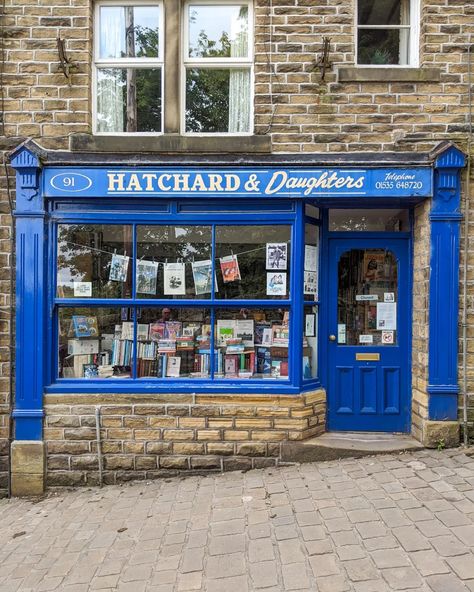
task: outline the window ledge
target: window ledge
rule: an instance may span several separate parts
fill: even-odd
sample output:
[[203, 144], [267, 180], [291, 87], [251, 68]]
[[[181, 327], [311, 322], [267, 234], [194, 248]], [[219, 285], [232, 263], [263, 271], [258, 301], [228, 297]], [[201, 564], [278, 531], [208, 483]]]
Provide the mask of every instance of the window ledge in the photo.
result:
[[338, 82], [345, 82], [435, 82], [440, 81], [441, 69], [436, 67], [420, 68], [384, 67], [368, 67], [355, 66], [351, 67], [338, 67]]
[[95, 136], [88, 134], [72, 134], [70, 138], [70, 151], [82, 152], [126, 153], [149, 152], [216, 154], [229, 153], [271, 153], [271, 137], [263, 135], [235, 136], [183, 136], [175, 134], [154, 135], [112, 136]]

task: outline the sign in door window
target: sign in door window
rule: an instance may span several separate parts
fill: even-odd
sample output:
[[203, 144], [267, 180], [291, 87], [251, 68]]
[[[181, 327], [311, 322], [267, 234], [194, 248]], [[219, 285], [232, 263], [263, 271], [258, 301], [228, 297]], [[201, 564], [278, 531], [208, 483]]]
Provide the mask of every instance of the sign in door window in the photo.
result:
[[337, 341], [339, 345], [366, 346], [397, 345], [397, 335], [398, 268], [396, 259], [392, 252], [382, 249], [353, 249], [342, 254], [338, 264], [338, 320]]

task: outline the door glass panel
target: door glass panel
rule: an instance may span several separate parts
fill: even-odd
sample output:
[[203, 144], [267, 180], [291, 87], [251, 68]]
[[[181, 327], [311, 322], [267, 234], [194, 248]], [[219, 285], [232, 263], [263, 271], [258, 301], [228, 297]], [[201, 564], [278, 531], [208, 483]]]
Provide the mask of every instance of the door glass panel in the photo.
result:
[[339, 345], [366, 346], [381, 345], [388, 346], [397, 344], [398, 269], [397, 261], [393, 253], [382, 249], [354, 249], [343, 253], [338, 264], [338, 286], [337, 341]]
[[397, 232], [407, 232], [410, 230], [409, 217], [409, 213], [407, 209], [331, 209], [329, 212], [329, 230], [343, 232], [362, 231]]

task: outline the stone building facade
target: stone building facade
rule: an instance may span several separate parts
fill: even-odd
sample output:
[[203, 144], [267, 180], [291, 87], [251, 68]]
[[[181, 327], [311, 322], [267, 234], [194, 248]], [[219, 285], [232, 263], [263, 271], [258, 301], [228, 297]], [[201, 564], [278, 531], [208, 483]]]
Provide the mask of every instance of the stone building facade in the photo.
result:
[[[0, 144], [4, 164], [0, 184], [0, 259], [2, 263], [0, 286], [0, 492], [8, 492], [9, 450], [13, 449], [13, 472], [18, 494], [43, 488], [43, 453], [46, 459], [46, 486], [96, 483], [98, 479], [95, 408], [100, 405], [104, 478], [107, 482], [157, 476], [171, 470], [244, 469], [278, 463], [282, 442], [316, 436], [325, 430], [326, 385], [292, 395], [273, 393], [181, 393], [177, 391], [152, 393], [48, 392], [44, 398], [44, 425], [41, 443], [30, 442], [16, 449], [11, 409], [15, 406], [14, 305], [15, 284], [10, 272], [15, 263], [12, 209], [15, 199], [15, 173], [8, 165], [11, 153], [27, 139], [35, 140], [38, 161], [59, 163], [74, 162], [74, 155], [92, 154], [99, 164], [105, 155], [118, 155], [122, 162], [131, 154], [169, 163], [173, 158], [190, 161], [204, 154], [215, 164], [219, 154], [234, 158], [274, 158], [276, 162], [302, 157], [302, 163], [346, 167], [378, 155], [380, 165], [408, 155], [431, 167], [441, 142], [451, 142], [469, 158], [469, 47], [474, 30], [474, 5], [458, 0], [420, 0], [419, 55], [416, 65], [401, 67], [356, 65], [356, 0], [253, 0], [253, 133], [236, 136], [205, 137], [179, 134], [179, 123], [171, 115], [165, 122], [165, 134], [121, 137], [93, 135], [94, 2], [90, 0], [5, 0], [1, 17], [3, 36], [2, 85], [3, 120]], [[456, 445], [462, 436], [464, 386], [467, 390], [469, 421], [474, 420], [474, 353], [474, 264], [466, 246], [465, 226], [461, 223], [459, 283], [458, 353], [459, 407], [458, 420], [430, 421], [429, 395], [430, 225], [431, 198], [413, 205], [412, 259], [411, 432], [427, 446]], [[178, 99], [176, 75], [165, 73], [164, 106]], [[462, 167], [461, 211], [465, 217], [467, 196], [473, 193], [473, 181]], [[180, 56], [178, 35], [167, 25], [167, 56]], [[62, 39], [70, 64], [60, 64], [57, 39]], [[178, 2], [164, 0], [164, 13], [179, 12]], [[466, 340], [462, 340], [463, 320], [466, 324]], [[325, 38], [329, 38], [327, 54], [323, 53]]]

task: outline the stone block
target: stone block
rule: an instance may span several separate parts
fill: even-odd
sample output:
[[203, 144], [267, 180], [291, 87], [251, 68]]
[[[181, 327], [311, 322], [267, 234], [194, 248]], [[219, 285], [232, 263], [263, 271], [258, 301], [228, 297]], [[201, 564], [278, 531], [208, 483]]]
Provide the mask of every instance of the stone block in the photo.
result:
[[44, 475], [45, 463], [45, 454], [44, 443], [41, 441], [21, 441], [17, 440], [12, 443], [11, 450], [11, 467], [12, 473], [19, 474], [25, 474]]
[[422, 442], [425, 447], [430, 448], [436, 448], [440, 447], [445, 448], [457, 447], [460, 443], [460, 432], [459, 423], [454, 421], [430, 421], [428, 420], [423, 422], [422, 434]]

